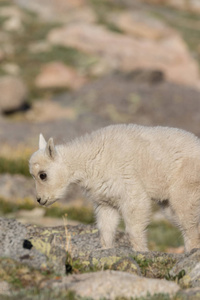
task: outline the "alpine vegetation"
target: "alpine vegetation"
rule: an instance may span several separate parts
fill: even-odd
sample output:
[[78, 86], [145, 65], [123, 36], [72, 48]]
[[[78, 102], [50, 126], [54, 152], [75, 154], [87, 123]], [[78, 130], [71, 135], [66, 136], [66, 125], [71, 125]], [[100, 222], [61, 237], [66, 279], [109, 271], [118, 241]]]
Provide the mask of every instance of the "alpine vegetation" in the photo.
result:
[[169, 219], [180, 228], [183, 235], [186, 251], [200, 247], [200, 141], [195, 135], [180, 129], [164, 127], [147, 127], [130, 124], [128, 125], [115, 125], [106, 127], [77, 139], [69, 143], [55, 146], [52, 137], [46, 142], [41, 134], [39, 141], [39, 150], [33, 154], [30, 160], [30, 172], [35, 180], [38, 201], [40, 205], [48, 206], [64, 196], [70, 183], [79, 183], [92, 198], [96, 215], [97, 224], [100, 234], [102, 246], [108, 248], [113, 246], [115, 231], [121, 215], [124, 220], [127, 232], [134, 250], [141, 251], [147, 251], [146, 228], [150, 221], [151, 213], [151, 204], [154, 200], [159, 204]]

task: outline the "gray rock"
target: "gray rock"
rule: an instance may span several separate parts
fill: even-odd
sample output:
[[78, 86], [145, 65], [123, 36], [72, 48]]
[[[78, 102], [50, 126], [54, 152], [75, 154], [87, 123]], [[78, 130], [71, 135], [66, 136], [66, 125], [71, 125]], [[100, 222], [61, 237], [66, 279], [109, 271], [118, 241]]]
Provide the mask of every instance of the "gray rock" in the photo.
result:
[[171, 277], [177, 277], [179, 280], [180, 285], [185, 288], [192, 287], [200, 287], [200, 249], [196, 249], [187, 254], [184, 257], [178, 261], [169, 273]]
[[152, 279], [148, 279], [124, 272], [114, 271], [100, 271], [102, 272], [89, 273], [78, 275], [74, 275], [67, 277], [63, 277], [59, 282], [51, 281], [47, 284], [47, 287], [54, 289], [56, 288], [61, 289], [71, 290], [75, 291], [78, 296], [84, 297], [88, 297], [94, 299], [115, 299], [118, 297], [133, 298], [140, 297], [144, 297], [148, 295], [161, 294], [166, 294], [172, 296], [176, 294], [179, 290], [179, 286], [175, 283], [164, 280]]
[[24, 104], [28, 94], [26, 86], [22, 80], [20, 78], [11, 76], [5, 76], [0, 78], [0, 111], [6, 113], [12, 112], [20, 109]]
[[24, 263], [28, 265], [37, 269], [42, 269], [53, 270], [59, 273], [65, 273], [65, 267], [66, 253], [59, 248], [55, 244], [50, 248], [48, 243], [42, 243], [42, 241], [35, 244], [27, 238], [27, 231], [26, 227], [14, 219], [10, 219], [0, 218], [0, 257], [8, 257], [20, 262]]

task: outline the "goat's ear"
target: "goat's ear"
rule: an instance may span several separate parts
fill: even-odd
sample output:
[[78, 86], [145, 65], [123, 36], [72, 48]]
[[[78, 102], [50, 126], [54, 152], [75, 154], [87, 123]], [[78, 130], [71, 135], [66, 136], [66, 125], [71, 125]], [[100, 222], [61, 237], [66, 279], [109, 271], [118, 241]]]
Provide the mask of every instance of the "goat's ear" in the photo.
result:
[[39, 148], [40, 150], [45, 148], [47, 144], [45, 139], [43, 135], [40, 133], [39, 138]]
[[46, 147], [45, 152], [51, 159], [54, 159], [55, 158], [57, 153], [55, 148], [53, 138], [50, 138], [47, 143]]

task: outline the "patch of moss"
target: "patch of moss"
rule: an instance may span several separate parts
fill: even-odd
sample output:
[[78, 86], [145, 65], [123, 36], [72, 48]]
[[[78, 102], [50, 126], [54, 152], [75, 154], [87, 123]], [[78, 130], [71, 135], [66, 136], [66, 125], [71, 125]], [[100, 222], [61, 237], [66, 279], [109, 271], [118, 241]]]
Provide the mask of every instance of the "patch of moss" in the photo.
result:
[[[89, 261], [81, 261], [78, 259], [71, 262], [72, 269], [72, 273], [77, 274], [92, 272], [96, 272], [102, 270], [102, 267], [100, 267], [96, 265], [91, 265]], [[104, 268], [104, 270], [107, 269], [109, 268]]]
[[30, 177], [29, 169], [28, 164], [28, 160], [21, 158], [14, 159], [10, 159], [2, 157], [0, 157], [0, 173], [20, 174]]
[[8, 282], [13, 288], [13, 290], [17, 290], [28, 287], [32, 287], [39, 288], [40, 285], [42, 281], [48, 280], [56, 276], [53, 272], [47, 271], [49, 272], [45, 271], [44, 272], [34, 269], [16, 261], [10, 258], [2, 258], [1, 256], [0, 261], [0, 280], [3, 280]]
[[144, 255], [133, 256], [134, 259], [138, 264], [141, 270], [143, 276], [150, 278], [155, 278], [160, 279], [165, 278], [165, 279], [169, 277], [169, 272], [174, 265], [176, 261], [173, 258], [169, 257], [164, 257], [160, 256], [153, 258], [150, 259], [145, 257]]

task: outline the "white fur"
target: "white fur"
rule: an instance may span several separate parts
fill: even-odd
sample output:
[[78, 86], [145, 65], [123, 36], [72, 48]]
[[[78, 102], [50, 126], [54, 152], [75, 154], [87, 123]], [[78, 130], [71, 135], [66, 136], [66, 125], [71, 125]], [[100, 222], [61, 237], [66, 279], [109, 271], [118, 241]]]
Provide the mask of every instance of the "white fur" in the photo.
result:
[[[149, 223], [151, 212], [151, 201], [157, 201], [169, 217], [181, 229], [184, 239], [186, 251], [200, 247], [200, 140], [192, 134], [182, 130], [165, 127], [143, 127], [145, 126], [129, 125], [116, 125], [107, 127], [75, 140], [69, 144], [54, 146], [52, 137], [46, 144], [42, 141], [43, 147], [32, 155], [30, 162], [30, 173], [34, 176], [36, 183], [37, 197], [41, 200], [40, 205], [49, 205], [63, 197], [70, 183], [77, 182], [92, 196], [95, 209], [98, 227], [100, 231], [101, 242], [104, 247], [112, 247], [114, 235], [121, 214], [123, 218], [134, 250], [146, 251], [147, 247], [145, 232], [146, 227]], [[40, 180], [40, 172], [45, 172], [47, 176], [46, 180]]]

